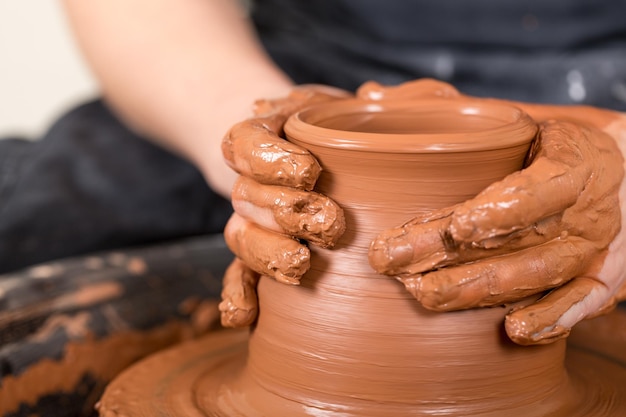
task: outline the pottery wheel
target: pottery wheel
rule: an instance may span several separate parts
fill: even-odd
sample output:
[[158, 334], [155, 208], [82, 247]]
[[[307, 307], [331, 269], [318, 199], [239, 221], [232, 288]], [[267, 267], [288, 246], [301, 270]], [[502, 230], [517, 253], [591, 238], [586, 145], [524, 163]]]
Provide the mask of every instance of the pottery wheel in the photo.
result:
[[[277, 398], [276, 402], [280, 407], [256, 404], [254, 398], [267, 398], [272, 395], [253, 383], [250, 378], [243, 378], [244, 384], [232, 383], [244, 372], [248, 337], [247, 331], [221, 331], [206, 336], [201, 339], [178, 346], [156, 354], [131, 367], [110, 384], [99, 404], [99, 411], [104, 417], [115, 416], [155, 417], [160, 416], [184, 417], [207, 416], [221, 416], [225, 417], [270, 415], [275, 416], [301, 415], [352, 416], [344, 411], [335, 414], [329, 410], [322, 410]], [[566, 366], [573, 385], [580, 393], [580, 403], [568, 405], [562, 415], [577, 417], [626, 416], [626, 310], [620, 309], [611, 314], [583, 323], [571, 337], [568, 346]], [[443, 413], [439, 415], [455, 415]]]

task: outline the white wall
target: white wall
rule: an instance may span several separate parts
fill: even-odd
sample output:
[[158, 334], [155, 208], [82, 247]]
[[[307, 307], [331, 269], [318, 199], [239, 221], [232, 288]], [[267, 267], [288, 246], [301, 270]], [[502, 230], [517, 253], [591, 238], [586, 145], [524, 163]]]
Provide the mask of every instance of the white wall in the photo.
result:
[[34, 138], [45, 130], [54, 119], [70, 107], [97, 94], [95, 83], [88, 70], [83, 63], [64, 20], [62, 9], [57, 0], [0, 0], [0, 138], [11, 134], [24, 135]]

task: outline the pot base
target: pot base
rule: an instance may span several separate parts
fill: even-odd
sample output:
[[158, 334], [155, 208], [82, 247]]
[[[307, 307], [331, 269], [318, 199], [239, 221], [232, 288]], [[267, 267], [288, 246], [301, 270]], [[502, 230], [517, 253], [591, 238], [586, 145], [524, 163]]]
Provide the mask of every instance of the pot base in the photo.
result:
[[[107, 417], [111, 415], [147, 417], [166, 416], [176, 417], [203, 416], [325, 416], [355, 417], [368, 416], [429, 416], [433, 415], [502, 416], [503, 410], [467, 410], [454, 404], [426, 405], [421, 409], [404, 405], [372, 404], [362, 409], [348, 409], [339, 405], [301, 403], [287, 400], [264, 389], [250, 377], [244, 376], [248, 341], [248, 331], [222, 331], [156, 354], [130, 368], [110, 384], [99, 404], [100, 415]], [[542, 408], [542, 404], [529, 404], [525, 410], [506, 410], [507, 415], [589, 417], [626, 415], [626, 331], [626, 311], [619, 309], [607, 315], [581, 324], [570, 337], [565, 364], [572, 388], [559, 391], [568, 393], [558, 410]]]

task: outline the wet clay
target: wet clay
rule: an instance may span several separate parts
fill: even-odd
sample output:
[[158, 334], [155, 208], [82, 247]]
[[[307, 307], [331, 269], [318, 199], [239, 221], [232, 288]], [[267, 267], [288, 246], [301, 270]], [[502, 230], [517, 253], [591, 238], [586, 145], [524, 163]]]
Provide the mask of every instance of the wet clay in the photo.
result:
[[260, 100], [256, 102], [254, 112], [258, 117], [241, 122], [231, 128], [222, 142], [222, 149], [225, 160], [235, 171], [263, 184], [272, 184], [308, 190], [313, 188], [321, 170], [318, 163], [307, 150], [296, 147], [278, 137], [282, 132], [282, 127], [289, 116], [300, 109], [312, 105], [326, 102], [349, 95], [346, 91], [326, 86], [301, 86], [294, 89], [287, 98], [272, 100]]
[[286, 236], [278, 240], [274, 234], [252, 223], [246, 222], [238, 215], [234, 214], [226, 225], [224, 235], [228, 246], [250, 267], [258, 272], [271, 277], [284, 284], [298, 285], [301, 276], [310, 268], [310, 250], [296, 240]]
[[233, 206], [239, 215], [253, 219], [258, 212], [266, 210], [272, 213], [268, 216], [271, 220], [270, 228], [274, 231], [303, 239], [312, 244], [323, 247], [332, 247], [345, 230], [345, 222], [342, 209], [334, 202], [318, 193], [296, 190], [286, 187], [279, 187], [257, 184], [244, 176], [240, 176], [234, 186], [231, 197]]
[[[249, 405], [249, 401], [263, 391], [258, 384], [250, 383], [238, 386], [236, 391], [229, 389], [233, 378], [245, 374], [248, 335], [245, 330], [218, 332], [154, 355], [127, 370], [110, 385], [98, 406], [99, 414], [106, 417], [123, 416], [149, 417], [165, 415], [176, 417], [205, 415], [210, 416], [288, 416], [295, 415], [318, 416], [352, 416], [350, 406], [338, 404], [330, 406], [318, 402], [314, 406], [283, 400], [278, 396], [263, 392], [266, 407], [255, 408], [258, 404]], [[582, 324], [575, 329], [569, 340], [565, 357], [566, 381], [577, 396], [573, 402], [554, 415], [546, 410], [543, 402], [528, 405], [528, 416], [621, 416], [626, 408], [625, 388], [626, 384], [626, 332], [626, 311], [619, 310]], [[411, 415], [469, 416], [451, 403], [430, 414], [415, 412]], [[382, 406], [373, 402], [371, 416], [393, 415], [394, 405], [391, 401], [382, 412]], [[506, 403], [503, 409], [496, 412], [477, 415], [499, 417], [510, 414]], [[513, 382], [539, 370], [531, 369], [525, 373], [510, 377]], [[238, 404], [225, 413], [219, 409], [229, 409], [228, 402]], [[468, 384], [475, 383], [468, 374]], [[440, 387], [432, 386], [431, 393]], [[547, 396], [559, 394], [558, 390]]]
[[[544, 346], [524, 347], [513, 344], [503, 332], [504, 317], [513, 307], [526, 306], [536, 298], [525, 299], [517, 304], [441, 314], [424, 309], [401, 284], [372, 270], [368, 256], [371, 242], [381, 231], [409, 221], [413, 216], [447, 216], [444, 209], [473, 197], [488, 185], [520, 169], [538, 125], [517, 107], [461, 98], [454, 101], [427, 100], [374, 103], [347, 100], [307, 109], [290, 118], [284, 129], [290, 141], [307, 148], [323, 168], [314, 190], [335, 200], [344, 209], [346, 229], [333, 250], [311, 247], [310, 269], [303, 275], [286, 281], [300, 286], [284, 285], [269, 273], [258, 281], [259, 315], [249, 337], [243, 332], [220, 333], [156, 356], [128, 371], [109, 387], [99, 406], [101, 415], [131, 415], [294, 416], [503, 416], [614, 416], [626, 412], [626, 374], [623, 361], [595, 351], [567, 350], [564, 339]], [[262, 235], [241, 230], [235, 245], [263, 245]], [[434, 253], [430, 262], [438, 262], [442, 254]]]
[[256, 288], [258, 283], [259, 275], [246, 267], [240, 259], [235, 259], [225, 272], [223, 280], [222, 301], [219, 305], [219, 310], [221, 314], [221, 322], [224, 327], [242, 327], [251, 325], [256, 319], [258, 314], [258, 306]]

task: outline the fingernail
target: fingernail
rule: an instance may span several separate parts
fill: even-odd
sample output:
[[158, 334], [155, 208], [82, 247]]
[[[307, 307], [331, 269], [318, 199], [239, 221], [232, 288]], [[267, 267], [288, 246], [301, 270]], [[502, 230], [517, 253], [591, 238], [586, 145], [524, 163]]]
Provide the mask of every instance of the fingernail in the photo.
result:
[[417, 297], [424, 308], [433, 311], [449, 311], [469, 308], [466, 306], [461, 304], [455, 303], [455, 298], [449, 294], [442, 292], [437, 288], [428, 289], [424, 288], [424, 284], [422, 282], [422, 287], [419, 296]]
[[534, 345], [549, 344], [568, 336], [571, 330], [555, 323], [551, 324], [547, 324], [539, 319], [534, 313], [526, 314], [523, 309], [508, 314], [505, 318], [505, 330], [510, 339], [517, 344], [525, 346], [530, 345]]
[[478, 299], [473, 292], [468, 292], [466, 288], [460, 286], [448, 273], [445, 269], [427, 274], [423, 276], [420, 287], [420, 302], [426, 308], [433, 311], [448, 311], [468, 309], [476, 306], [475, 300]]
[[383, 234], [377, 237], [371, 244], [368, 256], [370, 264], [375, 271], [382, 274], [396, 274], [402, 272], [401, 268], [410, 264], [413, 259], [413, 246], [400, 236]]
[[454, 301], [454, 297], [450, 300], [447, 299], [451, 296], [443, 292], [436, 286], [429, 285], [427, 281], [423, 275], [415, 275], [417, 276], [403, 277], [398, 277], [398, 280], [403, 283], [407, 291], [414, 296], [417, 301], [425, 308], [432, 311], [446, 311], [458, 309], [449, 302]]

